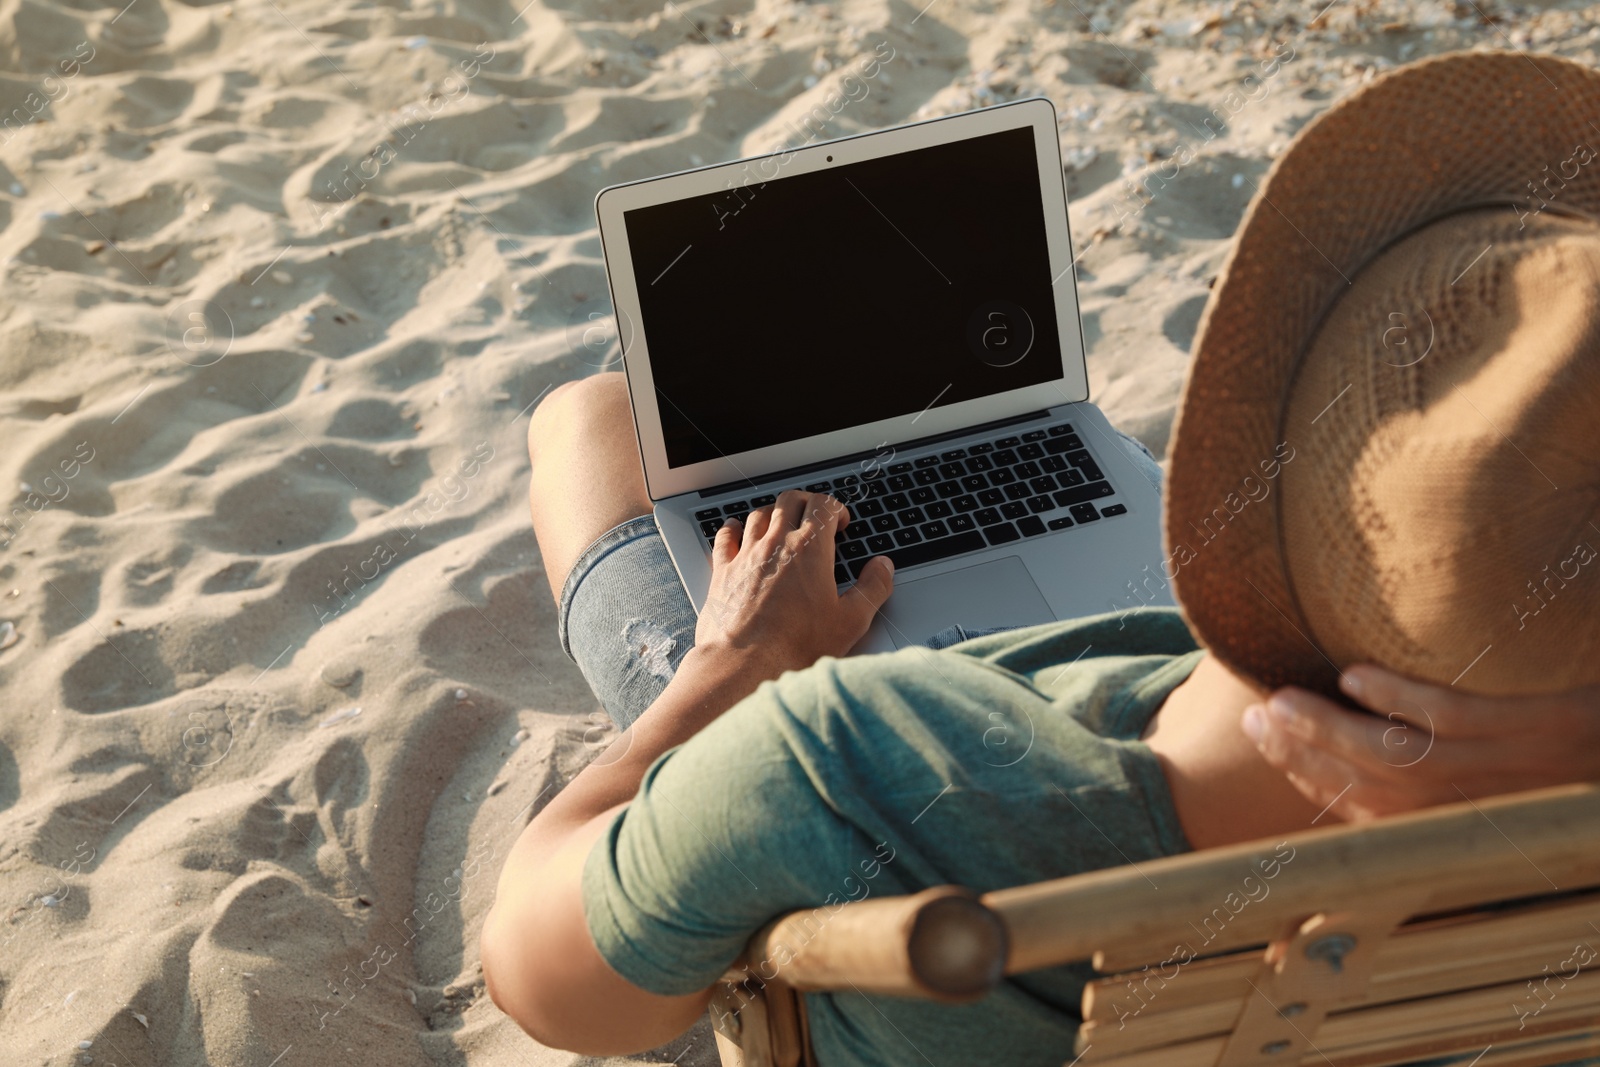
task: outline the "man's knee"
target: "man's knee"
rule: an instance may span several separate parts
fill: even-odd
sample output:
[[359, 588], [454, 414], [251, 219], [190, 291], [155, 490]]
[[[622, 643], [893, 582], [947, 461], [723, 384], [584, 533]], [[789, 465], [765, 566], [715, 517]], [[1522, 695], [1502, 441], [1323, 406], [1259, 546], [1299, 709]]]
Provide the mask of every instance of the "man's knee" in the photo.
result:
[[618, 418], [631, 420], [625, 377], [621, 371], [609, 371], [561, 383], [553, 388], [535, 408], [530, 419], [528, 437], [529, 459], [537, 463], [539, 453], [570, 439], [582, 439], [596, 426], [615, 426]]

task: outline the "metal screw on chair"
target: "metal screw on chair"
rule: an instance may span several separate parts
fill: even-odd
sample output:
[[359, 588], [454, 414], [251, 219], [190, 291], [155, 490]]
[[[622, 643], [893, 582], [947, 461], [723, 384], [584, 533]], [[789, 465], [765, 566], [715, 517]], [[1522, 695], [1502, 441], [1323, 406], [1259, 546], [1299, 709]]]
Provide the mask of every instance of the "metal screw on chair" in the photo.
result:
[[1278, 1014], [1282, 1017], [1287, 1019], [1301, 1014], [1307, 1009], [1307, 1005], [1302, 1002], [1296, 1002], [1287, 1004], [1278, 1010]]
[[1289, 1040], [1281, 1039], [1264, 1044], [1261, 1048], [1261, 1053], [1265, 1055], [1276, 1055], [1286, 1051], [1290, 1048], [1292, 1043]]
[[1356, 938], [1350, 935], [1341, 933], [1326, 936], [1308, 944], [1304, 952], [1308, 959], [1326, 962], [1335, 974], [1342, 971], [1344, 957], [1354, 950], [1357, 944]]

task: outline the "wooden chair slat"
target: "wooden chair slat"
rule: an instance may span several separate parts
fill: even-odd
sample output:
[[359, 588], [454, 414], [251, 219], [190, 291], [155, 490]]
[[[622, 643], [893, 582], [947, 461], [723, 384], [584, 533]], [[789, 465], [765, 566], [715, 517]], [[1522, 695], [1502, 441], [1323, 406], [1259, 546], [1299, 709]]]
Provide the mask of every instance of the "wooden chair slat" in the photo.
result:
[[[1447, 1054], [1465, 1055], [1473, 1067], [1556, 1067], [1589, 1057], [1600, 1056], [1600, 1034], [1592, 1032], [1554, 1036], [1534, 1035], [1483, 1046], [1486, 1051], [1474, 1060], [1478, 1046], [1459, 1047], [1457, 1043], [1436, 1041], [1404, 1049], [1362, 1054], [1309, 1052], [1293, 1063], [1294, 1067], [1396, 1067]], [[1206, 1067], [1214, 1063], [1221, 1050], [1222, 1038], [1208, 1038], [1172, 1047], [1104, 1058], [1084, 1054], [1069, 1062], [1080, 1067]]]
[[[1332, 901], [1363, 899], [1379, 887], [1395, 892], [1427, 890], [1424, 911], [1445, 911], [1549, 891], [1551, 882], [1573, 889], [1600, 884], [1592, 843], [1600, 838], [1600, 787], [1576, 785], [1431, 809], [1385, 820], [1381, 832], [1336, 827], [1289, 835], [1283, 848], [1258, 842], [1188, 854], [988, 893], [982, 901], [1001, 915], [1011, 936], [1007, 975], [1092, 958], [1103, 971], [1160, 959], [1174, 947], [1174, 931], [1188, 931], [1198, 915], [1217, 917], [1207, 953], [1265, 943], [1279, 935], [1285, 914], [1312, 915]], [[1250, 897], [1265, 886], [1258, 901]]]
[[[1577, 899], [1534, 904], [1513, 911], [1477, 913], [1401, 929], [1382, 945], [1363, 1004], [1377, 1004], [1528, 978], [1570, 957], [1577, 942], [1590, 942], [1600, 948], [1600, 892]], [[1160, 1014], [1182, 1012], [1195, 1028], [1189, 1037], [1212, 1035], [1231, 1025], [1250, 990], [1248, 980], [1259, 966], [1260, 952], [1249, 952], [1218, 959], [1198, 960], [1184, 967], [1135, 971], [1098, 980], [1086, 987], [1083, 1011], [1085, 1023], [1127, 1030], [1137, 1018], [1142, 1026], [1153, 1024]], [[1125, 1019], [1129, 1027], [1116, 1026]]]
[[[1523, 1024], [1512, 1008], [1527, 996], [1525, 986], [1517, 983], [1383, 1006], [1350, 1010], [1331, 1016], [1311, 1036], [1311, 1052], [1299, 1061], [1309, 1067], [1331, 1061], [1338, 1067], [1375, 1067], [1449, 1053], [1478, 1050], [1491, 1045], [1530, 1040], [1572, 1028], [1587, 1030], [1600, 1040], [1600, 972], [1580, 973], [1548, 1002], [1544, 1010]], [[1215, 1066], [1227, 1041], [1227, 1034], [1186, 1038], [1157, 1046], [1112, 1038], [1110, 1029], [1096, 1026], [1079, 1045], [1080, 1067], [1143, 1067], [1147, 1064], [1170, 1063], [1174, 1067], [1203, 1062], [1209, 1067]]]

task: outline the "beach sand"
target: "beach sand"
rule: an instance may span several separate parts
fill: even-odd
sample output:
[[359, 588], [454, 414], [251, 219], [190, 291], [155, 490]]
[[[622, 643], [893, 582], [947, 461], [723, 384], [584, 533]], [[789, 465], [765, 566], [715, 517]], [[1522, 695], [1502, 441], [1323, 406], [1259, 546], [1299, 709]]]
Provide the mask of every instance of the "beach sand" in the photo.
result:
[[[1460, 48], [1516, 48], [1594, 59], [1598, 7], [1561, 3], [1535, 14], [1495, 4], [1357, 2], [1317, 3], [861, 2], [642, 2], [266, 0], [194, 6], [169, 0], [0, 4], [0, 485], [11, 512], [0, 543], [0, 1063], [295, 1067], [569, 1064], [582, 1058], [536, 1047], [485, 996], [476, 942], [505, 853], [528, 818], [615, 735], [556, 639], [555, 613], [526, 512], [526, 414], [551, 386], [616, 364], [592, 197], [603, 185], [1036, 94], [1060, 110], [1093, 394], [1114, 422], [1163, 450], [1196, 321], [1252, 189], [1298, 126], [1375, 73], [1409, 58]], [[712, 1064], [716, 1056], [706, 1027], [632, 1063]]]

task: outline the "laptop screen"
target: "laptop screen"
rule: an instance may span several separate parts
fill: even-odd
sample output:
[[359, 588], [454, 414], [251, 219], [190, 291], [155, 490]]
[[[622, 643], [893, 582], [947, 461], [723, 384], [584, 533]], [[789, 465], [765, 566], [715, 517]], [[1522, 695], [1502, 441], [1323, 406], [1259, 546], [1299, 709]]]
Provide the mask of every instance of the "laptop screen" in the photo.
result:
[[859, 162], [624, 212], [669, 467], [677, 467], [1062, 378], [1061, 357], [1033, 129], [1025, 127]]

